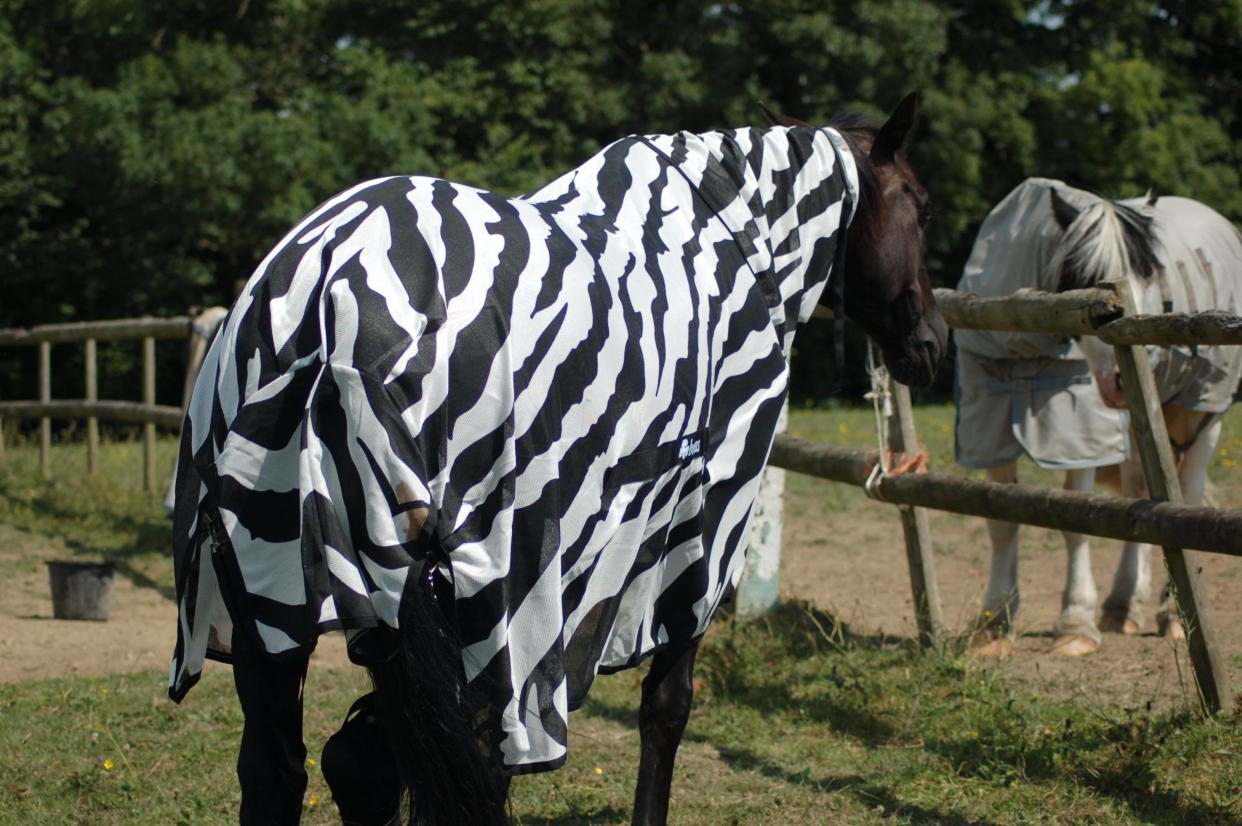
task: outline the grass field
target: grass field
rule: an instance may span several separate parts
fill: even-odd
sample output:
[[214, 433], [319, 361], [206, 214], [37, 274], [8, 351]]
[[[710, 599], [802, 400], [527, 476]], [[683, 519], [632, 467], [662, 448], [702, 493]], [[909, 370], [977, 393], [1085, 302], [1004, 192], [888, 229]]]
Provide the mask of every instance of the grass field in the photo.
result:
[[[1203, 720], [1188, 702], [1167, 712], [1125, 707], [1102, 700], [1069, 702], [1038, 695], [1025, 683], [963, 657], [957, 644], [923, 654], [893, 637], [854, 636], [830, 614], [791, 602], [765, 621], [747, 626], [724, 617], [712, 627], [699, 658], [700, 689], [677, 768], [671, 822], [681, 824], [1242, 824], [1242, 714]], [[233, 766], [240, 722], [227, 671], [214, 670], [180, 707], [165, 700], [163, 671], [0, 683], [0, 824], [228, 824], [237, 808]], [[19, 545], [33, 537], [120, 560], [123, 574], [164, 592], [171, 583], [167, 517], [140, 485], [140, 446], [124, 442], [105, 446], [103, 471], [94, 481], [83, 477], [81, 448], [56, 448], [56, 481], [39, 480], [34, 449], [10, 445], [0, 473], [0, 534]], [[571, 758], [564, 770], [515, 780], [512, 801], [517, 824], [627, 824], [636, 767], [638, 670], [599, 679], [585, 708], [571, 719]], [[307, 744], [314, 757], [366, 680], [357, 670], [313, 670], [306, 694]], [[793, 430], [837, 443], [865, 444], [872, 430], [870, 410], [837, 409], [793, 415]], [[823, 486], [791, 475], [786, 506], [791, 520], [817, 518], [816, 508], [849, 513], [863, 494], [852, 488]], [[951, 470], [951, 410], [939, 406], [918, 412], [937, 469]], [[1232, 495], [1241, 445], [1233, 419], [1213, 474], [1217, 485]], [[334, 823], [335, 807], [313, 764], [303, 823]], [[25, 576], [42, 563], [0, 555], [0, 579]], [[172, 442], [160, 446], [170, 462]]]

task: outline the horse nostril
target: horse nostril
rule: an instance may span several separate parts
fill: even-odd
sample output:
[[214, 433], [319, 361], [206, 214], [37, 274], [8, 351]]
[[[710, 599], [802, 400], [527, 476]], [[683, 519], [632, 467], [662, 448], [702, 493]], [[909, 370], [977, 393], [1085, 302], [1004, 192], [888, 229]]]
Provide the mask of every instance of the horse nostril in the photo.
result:
[[942, 340], [929, 325], [924, 325], [920, 332], [920, 344], [927, 352], [928, 356], [934, 364], [939, 361], [943, 354], [944, 350], [944, 344]]

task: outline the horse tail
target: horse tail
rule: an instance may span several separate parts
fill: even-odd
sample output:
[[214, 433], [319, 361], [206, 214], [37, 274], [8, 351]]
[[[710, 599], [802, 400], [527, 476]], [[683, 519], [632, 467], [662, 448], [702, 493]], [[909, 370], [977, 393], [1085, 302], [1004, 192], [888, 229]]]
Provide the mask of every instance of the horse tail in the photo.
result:
[[502, 775], [497, 757], [480, 744], [469, 711], [468, 694], [459, 641], [444, 606], [451, 606], [451, 598], [437, 592], [438, 574], [430, 564], [416, 583], [409, 584], [402, 602], [395, 654], [387, 662], [369, 667], [387, 724], [388, 737], [402, 781], [409, 793], [407, 815], [410, 826], [487, 826], [507, 823], [506, 803], [507, 781]]

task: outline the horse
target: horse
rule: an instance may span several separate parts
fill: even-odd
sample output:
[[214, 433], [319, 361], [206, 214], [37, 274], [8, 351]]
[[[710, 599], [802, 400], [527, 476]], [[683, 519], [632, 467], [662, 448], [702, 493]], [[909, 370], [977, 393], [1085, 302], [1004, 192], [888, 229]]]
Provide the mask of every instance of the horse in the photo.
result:
[[310, 654], [320, 633], [345, 631], [350, 661], [368, 669], [375, 689], [357, 700], [322, 751], [323, 773], [346, 823], [492, 824], [506, 822], [509, 778], [564, 763], [568, 712], [579, 706], [596, 675], [651, 662], [641, 688], [639, 769], [633, 823], [666, 822], [674, 757], [689, 715], [696, 648], [718, 607], [732, 596], [743, 567], [748, 521], [786, 391], [792, 335], [822, 301], [872, 335], [895, 379], [918, 386], [930, 384], [948, 341], [922, 257], [922, 234], [931, 206], [902, 149], [919, 107], [911, 94], [881, 126], [849, 114], [818, 128], [780, 115], [770, 128], [634, 136], [619, 140], [539, 190], [516, 199], [429, 177], [391, 177], [357, 184], [309, 213], [260, 263], [217, 334], [195, 384], [179, 453], [173, 537], [179, 620], [168, 693], [178, 703], [198, 679], [205, 657], [230, 661], [244, 722], [238, 762], [242, 822], [297, 823], [306, 783], [300, 697]]
[[[1221, 309], [1236, 313], [1242, 308], [1242, 237], [1229, 221], [1196, 200], [1167, 196], [1114, 201], [1046, 178], [1025, 180], [992, 210], [982, 225], [957, 289], [991, 296], [1006, 295], [1023, 286], [1057, 293], [1117, 279], [1127, 281], [1141, 313]], [[1125, 406], [1113, 348], [1094, 336], [1070, 338], [1032, 334], [956, 331], [956, 460], [965, 467], [986, 468], [991, 482], [1015, 483], [1019, 454], [1025, 453], [1042, 467], [1065, 470], [1065, 489], [1092, 491], [1097, 469], [1128, 498], [1147, 498], [1147, 489], [1125, 418], [1119, 413]], [[1222, 415], [1231, 405], [1242, 369], [1242, 347], [1202, 346], [1148, 348], [1185, 500], [1190, 505], [1204, 502], [1207, 468], [1220, 436]], [[1061, 611], [1054, 624], [1053, 653], [1075, 657], [1099, 650], [1103, 632], [1137, 634], [1143, 630], [1143, 606], [1153, 592], [1149, 545], [1126, 542], [1097, 624], [1097, 595], [1087, 536], [1065, 531], [1068, 564]], [[988, 520], [992, 554], [980, 625], [971, 649], [979, 655], [1003, 656], [1010, 653], [1019, 603], [1017, 524]], [[1166, 584], [1156, 613], [1159, 634], [1181, 635]]]

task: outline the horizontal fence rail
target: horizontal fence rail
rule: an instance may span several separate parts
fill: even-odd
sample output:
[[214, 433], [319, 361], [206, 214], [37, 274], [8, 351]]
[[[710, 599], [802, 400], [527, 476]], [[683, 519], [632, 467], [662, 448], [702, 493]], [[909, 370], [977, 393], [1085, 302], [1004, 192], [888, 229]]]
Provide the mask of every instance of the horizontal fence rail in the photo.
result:
[[99, 341], [150, 338], [161, 339], [186, 338], [190, 333], [195, 320], [188, 315], [169, 318], [147, 318], [41, 325], [23, 329], [5, 328], [0, 330], [0, 346], [34, 345], [41, 342], [60, 343], [91, 340]]
[[1122, 305], [1114, 291], [1105, 289], [1083, 289], [1054, 294], [1027, 289], [1019, 290], [1009, 297], [990, 298], [941, 288], [933, 291], [947, 324], [953, 328], [1072, 335], [1091, 334], [1112, 345], [1201, 345], [1242, 344], [1242, 317], [1216, 310], [1194, 313], [1171, 313], [1156, 315], [1123, 315]]
[[[863, 487], [902, 509], [927, 508], [1161, 546], [1188, 640], [1188, 648], [1203, 706], [1211, 714], [1232, 705], [1232, 692], [1208, 603], [1201, 586], [1193, 549], [1242, 557], [1242, 511], [1184, 505], [1164, 419], [1145, 345], [1242, 345], [1242, 318], [1219, 311], [1139, 315], [1126, 282], [1105, 282], [1094, 288], [1054, 294], [1025, 289], [1003, 297], [987, 297], [943, 289], [933, 291], [946, 323], [953, 328], [1059, 335], [1094, 335], [1114, 347], [1131, 417], [1131, 429], [1151, 498], [1138, 500], [1023, 485], [1002, 485], [945, 474], [884, 475], [868, 481], [877, 453], [808, 442], [791, 436], [778, 437], [770, 461], [783, 468]], [[912, 589], [916, 596], [932, 583], [914, 581], [920, 575], [912, 565]], [[907, 530], [907, 555], [911, 555], [911, 537]]]
[[1139, 315], [1121, 318], [1105, 325], [1092, 333], [1113, 346], [1128, 345], [1242, 345], [1242, 318], [1222, 311], [1203, 311], [1198, 313], [1172, 313], [1160, 315]]
[[945, 289], [935, 289], [934, 295], [947, 324], [954, 328], [1071, 335], [1095, 333], [1101, 325], [1121, 317], [1122, 308], [1114, 293], [1108, 290], [1092, 289], [1075, 290], [1057, 294], [1022, 289], [1007, 297], [991, 298]]
[[[51, 418], [87, 419], [87, 471], [92, 474], [96, 471], [99, 436], [97, 423], [101, 420], [143, 425], [144, 483], [149, 490], [155, 487], [155, 427], [176, 431], [181, 427], [190, 390], [209, 340], [226, 311], [214, 306], [194, 316], [187, 315], [168, 318], [139, 318], [41, 325], [25, 329], [0, 329], [0, 346], [36, 346], [38, 350], [38, 374], [39, 396], [38, 400], [0, 400], [0, 459], [3, 459], [4, 439], [3, 422], [5, 418], [31, 418], [40, 420], [40, 469], [45, 478], [51, 475]], [[142, 349], [141, 401], [98, 400], [97, 341], [140, 340]], [[157, 339], [184, 339], [190, 339], [182, 408], [155, 404], [155, 343]], [[82, 343], [85, 348], [85, 399], [51, 399], [51, 346], [65, 343]]]
[[[1020, 484], [998, 484], [950, 474], [932, 472], [881, 477], [877, 493], [888, 503], [928, 508], [1122, 540], [1188, 548], [1242, 557], [1242, 511], [1133, 499]], [[878, 455], [876, 451], [827, 445], [784, 433], [776, 438], [769, 460], [771, 464], [807, 475], [863, 487]]]
[[0, 402], [0, 417], [27, 418], [62, 418], [66, 419], [93, 418], [116, 422], [140, 424], [149, 423], [168, 430], [178, 430], [182, 423], [182, 409], [174, 406], [110, 400], [95, 400], [58, 399], [45, 402], [31, 401]]

